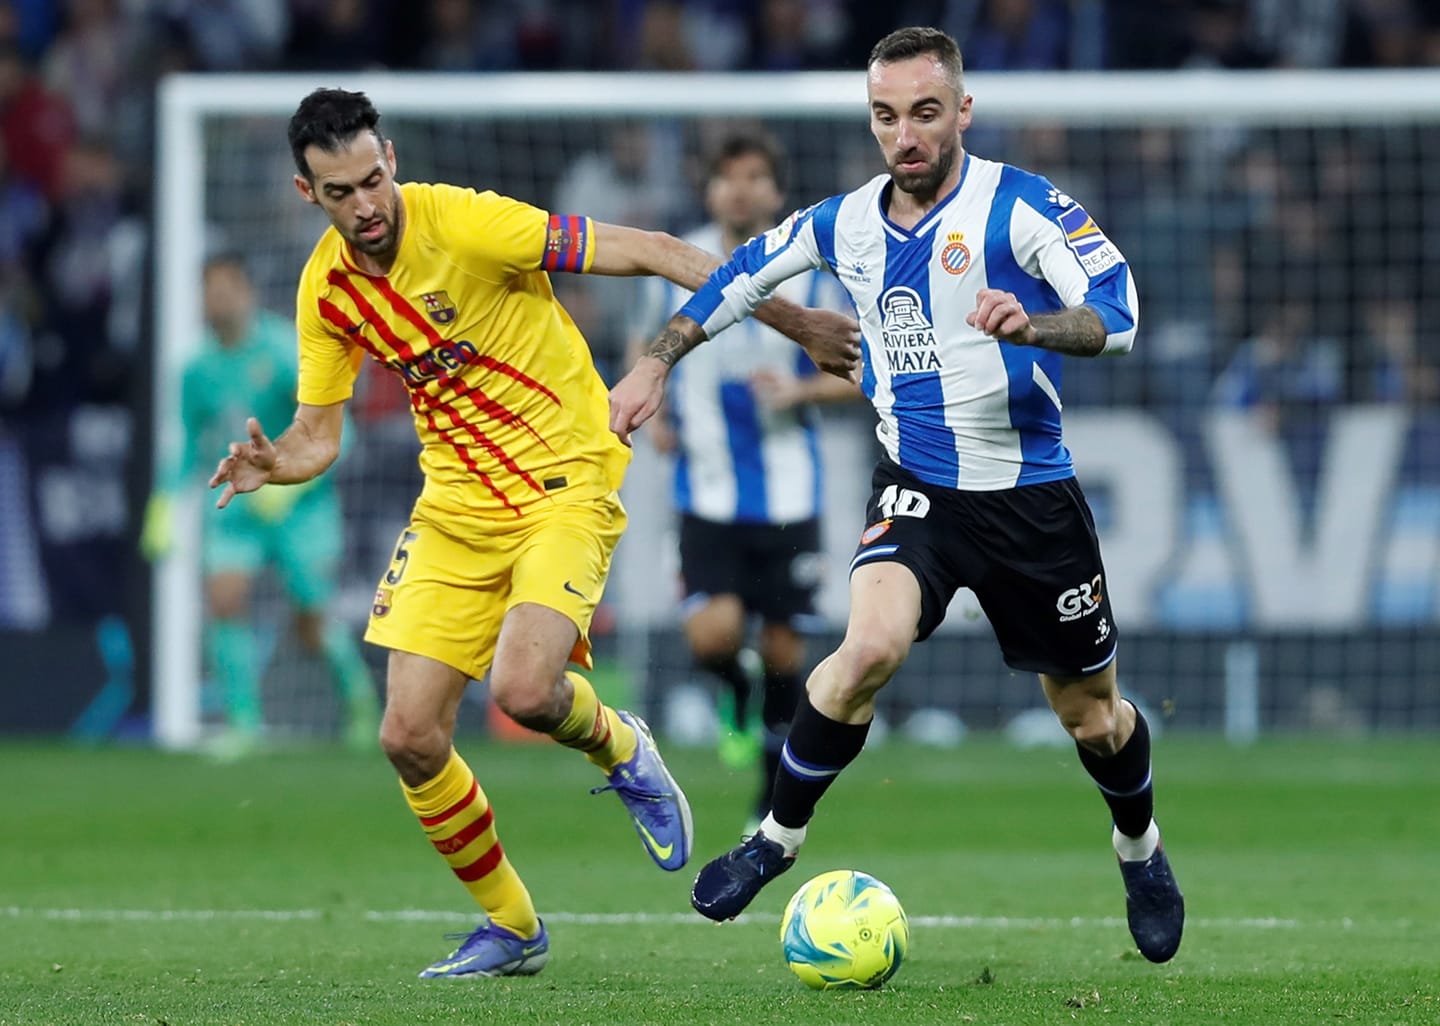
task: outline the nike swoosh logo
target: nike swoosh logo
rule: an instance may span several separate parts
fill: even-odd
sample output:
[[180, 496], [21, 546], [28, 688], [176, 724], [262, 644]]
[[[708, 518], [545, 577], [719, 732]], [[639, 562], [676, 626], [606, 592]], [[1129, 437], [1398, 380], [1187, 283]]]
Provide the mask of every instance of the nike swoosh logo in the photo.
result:
[[568, 580], [563, 583], [563, 589], [583, 599], [587, 598], [583, 593], [578, 590]]
[[522, 957], [528, 957], [544, 950], [543, 945], [534, 945], [536, 946], [522, 948]]
[[661, 846], [644, 825], [637, 819], [634, 821], [637, 829], [648, 847], [662, 860], [670, 858], [674, 849], [674, 843]]

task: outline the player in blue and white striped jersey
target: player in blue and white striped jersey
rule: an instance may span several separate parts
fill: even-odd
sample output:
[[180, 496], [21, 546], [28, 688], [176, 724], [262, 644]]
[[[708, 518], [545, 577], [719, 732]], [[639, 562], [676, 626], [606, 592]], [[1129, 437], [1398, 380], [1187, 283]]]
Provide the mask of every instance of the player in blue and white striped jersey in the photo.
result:
[[[695, 662], [721, 681], [721, 756], [732, 766], [749, 765], [763, 751], [754, 823], [767, 813], [786, 731], [801, 694], [805, 654], [803, 629], [813, 616], [820, 571], [822, 470], [816, 404], [861, 398], [854, 383], [821, 372], [794, 342], [751, 318], [722, 332], [672, 373], [665, 413], [653, 423], [652, 440], [658, 449], [675, 453], [675, 504], [678, 511], [684, 628]], [[704, 203], [714, 221], [685, 236], [686, 241], [707, 252], [730, 253], [773, 225], [784, 204], [784, 154], [770, 135], [738, 130], [722, 138], [708, 159]], [[852, 312], [845, 291], [832, 274], [813, 269], [778, 285], [776, 292], [802, 306]], [[635, 321], [638, 347], [692, 294], [660, 279], [647, 279]], [[750, 667], [743, 650], [751, 617], [760, 621], [756, 645], [759, 667]], [[750, 696], [763, 674], [759, 716], [752, 715]]]
[[674, 318], [611, 396], [611, 426], [624, 438], [659, 406], [669, 369], [685, 352], [748, 313], [782, 280], [812, 267], [830, 266], [851, 293], [864, 333], [862, 386], [879, 415], [878, 434], [887, 454], [876, 469], [864, 532], [851, 566], [851, 610], [845, 640], [811, 675], [783, 751], [771, 811], [757, 833], [701, 870], [691, 895], [696, 910], [716, 920], [733, 917], [793, 861], [820, 796], [862, 749], [878, 692], [899, 668], [914, 641], [929, 637], [959, 587], [974, 590], [1011, 668], [1038, 672], [1044, 692], [1110, 807], [1132, 934], [1143, 955], [1160, 963], [1176, 954], [1183, 929], [1183, 901], [1153, 820], [1149, 728], [1135, 706], [1121, 699], [1116, 680], [1116, 636], [1095, 529], [1061, 436], [1061, 357], [1127, 352], [1137, 328], [1136, 292], [1125, 259], [1080, 205], [1039, 176], [965, 153], [961, 140], [973, 113], [957, 44], [938, 29], [901, 29], [877, 43], [867, 67], [871, 125], [890, 173], [799, 213], [737, 252]]

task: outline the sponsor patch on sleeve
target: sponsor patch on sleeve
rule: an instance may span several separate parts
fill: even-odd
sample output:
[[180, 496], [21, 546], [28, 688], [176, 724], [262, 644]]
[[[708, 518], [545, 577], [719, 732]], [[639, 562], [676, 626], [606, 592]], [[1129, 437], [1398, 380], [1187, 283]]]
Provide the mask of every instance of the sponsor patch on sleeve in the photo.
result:
[[806, 208], [792, 213], [778, 225], [764, 233], [764, 252], [766, 256], [771, 255], [784, 247], [790, 240], [796, 226], [810, 208]]
[[1082, 206], [1060, 193], [1060, 200], [1070, 202], [1059, 214], [1056, 219], [1063, 232], [1067, 245], [1076, 256], [1082, 267], [1092, 279], [1123, 260], [1118, 248], [1114, 246]]

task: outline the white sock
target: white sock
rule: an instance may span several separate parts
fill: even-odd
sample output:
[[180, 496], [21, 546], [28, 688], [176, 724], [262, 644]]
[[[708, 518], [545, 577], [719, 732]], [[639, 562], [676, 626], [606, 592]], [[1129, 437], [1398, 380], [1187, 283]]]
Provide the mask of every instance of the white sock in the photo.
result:
[[1123, 861], [1145, 861], [1153, 855], [1159, 844], [1160, 836], [1157, 824], [1152, 819], [1145, 832], [1136, 838], [1122, 834], [1116, 827], [1112, 832], [1113, 847]]
[[787, 857], [794, 857], [806, 837], [807, 827], [791, 828], [778, 824], [772, 814], [767, 814], [760, 826], [759, 831], [768, 839], [781, 845]]

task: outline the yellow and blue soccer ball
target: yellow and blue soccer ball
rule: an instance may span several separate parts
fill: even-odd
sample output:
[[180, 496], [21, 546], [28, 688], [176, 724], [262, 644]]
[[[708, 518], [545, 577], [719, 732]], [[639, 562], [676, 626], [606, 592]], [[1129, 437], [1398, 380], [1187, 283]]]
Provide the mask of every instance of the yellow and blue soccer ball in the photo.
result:
[[813, 989], [876, 989], [898, 971], [909, 947], [909, 929], [906, 915], [896, 896], [884, 883], [865, 873], [852, 870], [833, 870], [810, 879], [791, 897], [781, 923], [781, 939], [786, 963], [799, 979]]

